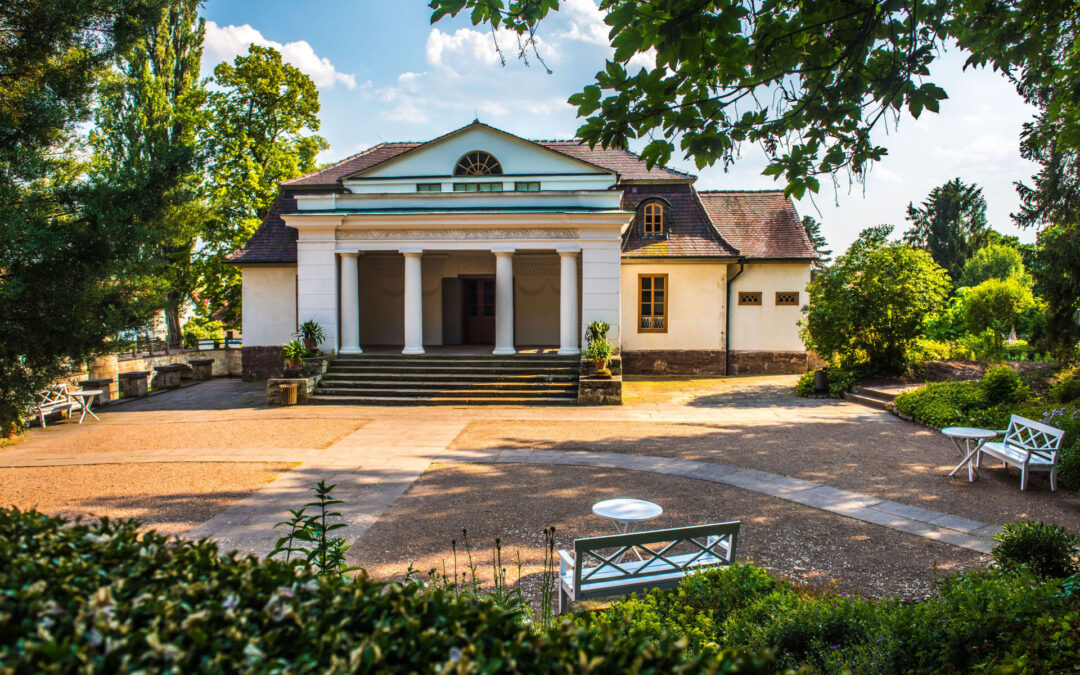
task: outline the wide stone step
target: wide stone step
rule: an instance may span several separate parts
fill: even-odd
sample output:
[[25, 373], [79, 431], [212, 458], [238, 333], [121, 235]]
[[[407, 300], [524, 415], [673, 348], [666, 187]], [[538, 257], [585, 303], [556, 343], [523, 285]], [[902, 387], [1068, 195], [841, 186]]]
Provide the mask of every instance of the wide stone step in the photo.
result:
[[414, 366], [410, 365], [398, 366], [340, 366], [336, 364], [327, 370], [327, 374], [348, 374], [352, 375], [365, 373], [444, 374], [472, 373], [493, 375], [504, 374], [549, 374], [578, 375], [579, 369], [569, 367], [552, 367], [538, 368], [534, 367], [462, 366]]
[[317, 390], [317, 394], [348, 396], [362, 395], [385, 396], [440, 396], [456, 398], [467, 397], [513, 397], [528, 398], [552, 396], [572, 396], [576, 398], [576, 388], [549, 388], [535, 389], [482, 387], [448, 388], [402, 387], [381, 389], [359, 387], [355, 388], [330, 386], [324, 387], [320, 386]]
[[467, 398], [458, 398], [439, 396], [365, 395], [332, 395], [316, 394], [309, 397], [309, 402], [313, 404], [384, 405], [452, 405], [456, 406], [473, 405], [497, 405], [501, 406], [524, 405], [574, 405], [577, 401], [576, 397], [561, 397], [555, 396], [528, 398], [500, 397], [489, 397], [479, 396]]
[[379, 356], [366, 357], [360, 356], [338, 356], [333, 363], [338, 364], [383, 364], [450, 365], [472, 364], [487, 365], [533, 365], [538, 366], [553, 365], [557, 366], [578, 365], [581, 361], [576, 357], [529, 357], [525, 356], [489, 357], [397, 356]]
[[876, 408], [882, 410], [886, 410], [891, 400], [857, 393], [845, 392], [844, 398], [849, 401], [870, 407]]
[[577, 382], [580, 376], [576, 373], [510, 373], [506, 374], [462, 372], [454, 373], [438, 373], [416, 372], [408, 373], [381, 371], [361, 373], [344, 371], [336, 372], [331, 370], [324, 375], [323, 380], [356, 380], [361, 379], [373, 381], [405, 382], [410, 381], [488, 381], [511, 382]]
[[497, 381], [482, 380], [478, 381], [426, 381], [420, 380], [408, 381], [324, 378], [319, 385], [319, 389], [355, 389], [360, 388], [383, 389], [416, 389], [439, 390], [512, 389], [527, 391], [539, 390], [550, 391], [577, 391], [578, 384], [574, 381], [550, 382], [541, 381], [531, 382]]

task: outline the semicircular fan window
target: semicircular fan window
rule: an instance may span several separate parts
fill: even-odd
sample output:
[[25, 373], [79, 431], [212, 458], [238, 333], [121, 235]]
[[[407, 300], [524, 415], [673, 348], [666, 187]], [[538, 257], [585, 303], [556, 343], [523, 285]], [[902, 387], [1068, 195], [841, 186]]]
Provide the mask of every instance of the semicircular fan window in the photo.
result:
[[480, 151], [474, 151], [466, 154], [459, 160], [454, 170], [454, 176], [469, 176], [500, 175], [503, 173], [501, 165], [493, 156], [486, 152]]

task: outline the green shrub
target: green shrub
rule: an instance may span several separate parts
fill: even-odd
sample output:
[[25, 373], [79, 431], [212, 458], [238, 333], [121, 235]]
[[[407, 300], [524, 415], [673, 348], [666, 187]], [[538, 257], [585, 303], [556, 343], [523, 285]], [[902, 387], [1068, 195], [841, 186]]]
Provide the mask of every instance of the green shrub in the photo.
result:
[[912, 363], [921, 363], [926, 361], [949, 360], [952, 351], [949, 343], [925, 338], [920, 338], [915, 341], [913, 346], [909, 352], [909, 358]]
[[976, 382], [941, 382], [928, 384], [922, 387], [900, 394], [893, 402], [896, 411], [911, 417], [920, 422], [939, 428], [967, 424], [972, 412], [978, 409], [987, 407], [982, 387]]
[[1019, 374], [1008, 366], [1000, 365], [988, 368], [980, 384], [983, 395], [989, 405], [1012, 404], [1026, 399], [1030, 392], [1023, 386]]
[[613, 630], [585, 629], [565, 621], [558, 629], [539, 631], [523, 623], [518, 614], [487, 601], [465, 598], [421, 585], [377, 582], [362, 574], [351, 580], [335, 574], [321, 577], [281, 562], [221, 555], [213, 543], [172, 540], [155, 533], [139, 534], [135, 522], [72, 523], [37, 513], [2, 509], [0, 521], [0, 670], [15, 672], [466, 672], [566, 672], [580, 666], [596, 672], [681, 672], [772, 673], [768, 661], [725, 651], [717, 662], [686, 654], [680, 646], [653, 642], [620, 642]]
[[803, 374], [799, 379], [796, 385], [795, 394], [801, 397], [808, 397], [814, 393], [814, 371], [810, 371]]
[[1076, 490], [1080, 489], [1080, 443], [1075, 443], [1063, 448], [1060, 453], [1057, 479], [1065, 489], [1072, 490]]
[[1050, 393], [1050, 397], [1054, 400], [1061, 403], [1068, 403], [1080, 399], [1080, 362], [1065, 368], [1056, 374], [1052, 382]]
[[1080, 538], [1058, 525], [1032, 521], [1006, 524], [993, 538], [998, 542], [991, 554], [1002, 568], [1010, 569], [1018, 566], [1025, 566], [1038, 576], [1050, 578], [1064, 578], [1080, 571]]
[[182, 333], [184, 346], [188, 348], [197, 348], [200, 340], [207, 340], [220, 341], [224, 339], [224, 335], [223, 324], [219, 321], [214, 320], [204, 317], [193, 316], [184, 325]]
[[[603, 629], [622, 627], [624, 639], [632, 643], [656, 639], [666, 645], [683, 639], [689, 644], [688, 654], [722, 653], [724, 649], [772, 650], [778, 669], [825, 673], [970, 672], [978, 663], [1015, 664], [1022, 656], [1012, 656], [1016, 645], [1041, 618], [1058, 616], [1072, 606], [1060, 580], [1041, 580], [1026, 568], [977, 570], [943, 580], [930, 597], [871, 601], [834, 593], [807, 593], [787, 582], [776, 580], [751, 565], [736, 565], [726, 569], [708, 571], [687, 578], [679, 588], [616, 601], [607, 610], [578, 619], [585, 627]], [[1063, 627], [1055, 622], [1046, 628], [1048, 634]]]

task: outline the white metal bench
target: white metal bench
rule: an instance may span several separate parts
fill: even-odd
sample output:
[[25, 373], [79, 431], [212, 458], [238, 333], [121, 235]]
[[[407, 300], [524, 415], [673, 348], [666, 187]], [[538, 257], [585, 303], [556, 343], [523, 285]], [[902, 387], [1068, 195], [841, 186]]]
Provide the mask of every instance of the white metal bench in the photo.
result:
[[[740, 522], [735, 521], [676, 528], [575, 539], [573, 556], [566, 550], [557, 551], [561, 559], [559, 613], [563, 613], [572, 601], [629, 594], [639, 590], [673, 587], [690, 572], [705, 567], [730, 564], [734, 558]], [[624, 562], [623, 558], [634, 549], [645, 554], [641, 560]]]
[[982, 456], [988, 455], [1002, 461], [1006, 469], [1010, 464], [1021, 470], [1020, 490], [1026, 490], [1030, 471], [1049, 471], [1051, 490], [1056, 490], [1056, 477], [1058, 465], [1058, 454], [1064, 434], [1062, 430], [1012, 414], [1007, 430], [997, 432], [1005, 434], [1002, 442], [987, 442], [980, 447], [977, 464], [981, 466]]
[[46, 415], [59, 412], [72, 411], [82, 409], [82, 402], [76, 397], [70, 394], [66, 384], [57, 384], [48, 387], [39, 393], [39, 400], [36, 405], [36, 409], [42, 428], [46, 428]]

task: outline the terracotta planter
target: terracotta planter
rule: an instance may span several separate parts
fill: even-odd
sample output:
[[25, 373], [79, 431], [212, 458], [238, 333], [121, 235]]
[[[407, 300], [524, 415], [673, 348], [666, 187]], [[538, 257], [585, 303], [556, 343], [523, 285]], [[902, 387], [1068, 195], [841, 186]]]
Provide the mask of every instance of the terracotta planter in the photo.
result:
[[594, 360], [594, 366], [597, 371], [601, 371], [606, 369], [607, 363], [607, 358], [602, 360]]
[[316, 340], [313, 338], [304, 338], [303, 343], [306, 349], [313, 352], [316, 350], [317, 344]]

